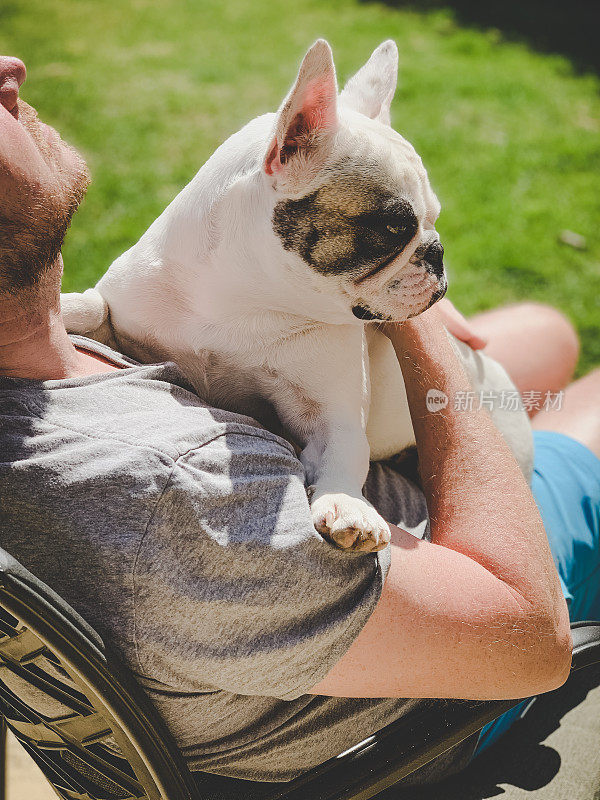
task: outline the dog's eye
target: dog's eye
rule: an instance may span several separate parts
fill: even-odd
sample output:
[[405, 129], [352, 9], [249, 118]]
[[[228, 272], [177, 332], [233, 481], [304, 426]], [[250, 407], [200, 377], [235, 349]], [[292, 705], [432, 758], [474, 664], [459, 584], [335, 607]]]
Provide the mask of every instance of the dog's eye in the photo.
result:
[[409, 202], [401, 199], [383, 208], [361, 213], [354, 218], [361, 225], [379, 234], [386, 243], [393, 242], [394, 246], [405, 246], [412, 240], [418, 229], [418, 220]]

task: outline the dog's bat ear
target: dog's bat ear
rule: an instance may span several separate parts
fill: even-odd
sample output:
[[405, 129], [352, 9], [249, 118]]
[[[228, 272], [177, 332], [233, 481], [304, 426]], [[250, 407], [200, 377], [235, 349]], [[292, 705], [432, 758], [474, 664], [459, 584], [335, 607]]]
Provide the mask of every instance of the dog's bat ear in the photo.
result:
[[398, 70], [398, 51], [394, 40], [387, 40], [377, 47], [367, 62], [346, 84], [339, 98], [340, 103], [360, 112], [372, 119], [377, 119], [385, 124], [390, 125], [390, 108], [396, 89]]
[[333, 136], [338, 127], [337, 108], [337, 86], [332, 52], [328, 43], [320, 38], [307, 52], [302, 62], [295, 84], [283, 102], [277, 114], [275, 128], [264, 162], [264, 172], [274, 178], [275, 184], [281, 184], [292, 189], [314, 177], [325, 163]]

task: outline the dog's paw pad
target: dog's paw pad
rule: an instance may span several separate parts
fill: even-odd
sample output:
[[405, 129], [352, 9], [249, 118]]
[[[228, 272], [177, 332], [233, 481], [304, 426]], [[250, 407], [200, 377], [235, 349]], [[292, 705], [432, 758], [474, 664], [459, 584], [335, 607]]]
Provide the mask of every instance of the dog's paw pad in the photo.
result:
[[327, 494], [319, 497], [312, 503], [311, 508], [315, 528], [326, 538], [341, 549], [362, 552], [374, 552], [385, 548], [390, 541], [390, 529], [386, 522], [366, 500], [343, 494]]

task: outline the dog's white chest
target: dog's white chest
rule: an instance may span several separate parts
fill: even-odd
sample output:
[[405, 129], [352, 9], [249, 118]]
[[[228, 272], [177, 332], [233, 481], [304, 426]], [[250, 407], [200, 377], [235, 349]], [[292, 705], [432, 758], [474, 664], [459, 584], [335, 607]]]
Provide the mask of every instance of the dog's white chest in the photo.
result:
[[[415, 443], [414, 435], [404, 383], [396, 355], [390, 341], [375, 329], [367, 331], [371, 381], [371, 396], [367, 427], [367, 435], [373, 460], [387, 459]], [[474, 351], [468, 346], [452, 337], [456, 350], [466, 369], [472, 387], [471, 400], [476, 410], [482, 397], [490, 398], [490, 413], [494, 422], [512, 450], [526, 478], [530, 480], [533, 463], [533, 444], [531, 428], [526, 412], [522, 409], [510, 409], [502, 406], [501, 398], [510, 392], [514, 393], [516, 389], [503, 367], [480, 351]], [[448, 398], [447, 403], [460, 410], [460, 398]], [[431, 386], [434, 391], [440, 387]], [[432, 409], [427, 413], [437, 413]]]

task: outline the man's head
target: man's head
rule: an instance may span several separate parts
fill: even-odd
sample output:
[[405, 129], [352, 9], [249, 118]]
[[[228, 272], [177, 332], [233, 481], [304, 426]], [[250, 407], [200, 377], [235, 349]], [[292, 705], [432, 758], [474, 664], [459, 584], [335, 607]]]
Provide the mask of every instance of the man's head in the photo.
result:
[[[84, 161], [70, 146], [64, 143], [56, 131], [39, 120], [34, 109], [18, 97], [20, 87], [26, 78], [25, 65], [19, 59], [0, 56], [0, 294], [12, 294], [37, 286], [59, 260], [60, 249], [72, 216], [83, 197], [89, 181], [88, 172]], [[60, 278], [60, 270], [57, 269], [56, 288]]]

